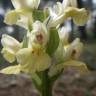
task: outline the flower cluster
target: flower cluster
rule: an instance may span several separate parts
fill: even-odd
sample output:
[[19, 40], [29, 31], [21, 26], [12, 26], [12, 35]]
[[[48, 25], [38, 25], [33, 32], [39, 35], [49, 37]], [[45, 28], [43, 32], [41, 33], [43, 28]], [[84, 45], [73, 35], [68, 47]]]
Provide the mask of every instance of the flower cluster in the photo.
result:
[[20, 26], [26, 29], [27, 31], [22, 42], [17, 41], [17, 40], [12, 37], [5, 34], [3, 35], [2, 36], [1, 42], [3, 47], [2, 52], [3, 56], [8, 62], [12, 63], [16, 61], [17, 61], [18, 64], [14, 66], [8, 67], [0, 71], [3, 73], [10, 74], [17, 74], [21, 72], [23, 72], [31, 75], [34, 77], [38, 76], [37, 72], [44, 72], [47, 70], [48, 75], [50, 78], [55, 76], [60, 73], [66, 68], [69, 66], [73, 66], [77, 68], [81, 71], [88, 71], [86, 65], [78, 60], [78, 58], [80, 55], [82, 51], [83, 45], [80, 41], [78, 37], [71, 43], [68, 42], [69, 33], [65, 30], [65, 26], [60, 27], [61, 24], [65, 22], [68, 18], [71, 18], [76, 25], [84, 25], [88, 19], [88, 13], [85, 8], [78, 9], [76, 0], [63, 0], [63, 2], [62, 3], [58, 2], [51, 8], [40, 10], [38, 9], [40, 2], [40, 0], [11, 0], [13, 5], [15, 9], [7, 13], [4, 20], [5, 23], [11, 25], [15, 24]]

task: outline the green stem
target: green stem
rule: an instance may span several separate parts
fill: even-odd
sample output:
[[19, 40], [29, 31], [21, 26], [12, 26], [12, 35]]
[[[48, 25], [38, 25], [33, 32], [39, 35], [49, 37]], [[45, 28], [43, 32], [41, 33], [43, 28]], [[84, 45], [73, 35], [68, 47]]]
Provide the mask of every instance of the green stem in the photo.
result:
[[41, 96], [52, 96], [52, 86], [49, 78], [47, 72], [48, 74], [47, 70], [46, 72], [43, 72], [42, 75], [42, 83], [41, 90], [42, 88], [41, 92]]

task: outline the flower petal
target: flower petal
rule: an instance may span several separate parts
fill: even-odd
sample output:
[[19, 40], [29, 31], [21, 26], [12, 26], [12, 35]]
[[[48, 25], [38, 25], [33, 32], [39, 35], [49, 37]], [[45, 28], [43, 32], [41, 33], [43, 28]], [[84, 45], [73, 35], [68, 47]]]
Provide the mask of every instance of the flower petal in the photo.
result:
[[43, 71], [49, 68], [51, 64], [51, 59], [48, 54], [47, 55], [44, 51], [44, 53], [40, 53], [42, 54], [37, 58], [36, 66], [37, 64], [37, 71], [40, 72], [38, 71]]
[[2, 53], [4, 58], [9, 62], [11, 63], [15, 61], [16, 57], [15, 59], [15, 54], [9, 49], [3, 48], [1, 52]]
[[16, 52], [21, 48], [21, 45], [17, 40], [10, 36], [6, 34], [4, 34], [3, 36], [2, 34], [1, 42], [3, 47], [6, 48], [10, 49], [11, 51]]
[[37, 71], [43, 71], [48, 68], [49, 68], [50, 62], [51, 62], [50, 57], [45, 53], [41, 52], [39, 53], [34, 51], [36, 50], [32, 50], [31, 48], [23, 48], [25, 49], [21, 49], [17, 54], [17, 60], [21, 65], [21, 70], [27, 73], [31, 74]]
[[20, 69], [20, 65], [16, 65], [14, 66], [10, 66], [1, 70], [0, 73], [9, 74], [19, 74], [21, 70]]
[[47, 43], [49, 39], [49, 34], [45, 25], [46, 24], [41, 23], [43, 22], [37, 21], [34, 23], [33, 24], [33, 29], [30, 36], [30, 44], [28, 45], [32, 46], [32, 43], [39, 44], [44, 47], [45, 47], [45, 46]]
[[49, 21], [47, 26], [51, 27], [55, 27], [62, 22], [62, 19], [64, 22], [63, 18], [63, 14], [64, 12], [62, 4], [60, 2], [56, 2], [58, 3], [52, 8], [49, 8], [50, 17], [51, 17]]
[[13, 10], [13, 11], [8, 12], [5, 17], [4, 20], [5, 23], [11, 25], [16, 24], [17, 21], [19, 17], [18, 12], [17, 12]]
[[28, 11], [28, 12], [24, 10], [23, 9], [20, 13], [19, 11], [19, 18], [16, 23], [16, 25], [17, 25], [24, 28], [28, 30], [31, 25], [31, 29], [32, 27], [33, 19], [32, 18], [32, 13]]
[[37, 9], [40, 3], [40, 0], [26, 0], [28, 6], [33, 9]]
[[64, 45], [60, 42], [58, 47], [56, 51], [55, 52], [54, 56], [56, 60], [55, 59], [57, 65], [57, 63], [62, 63], [60, 62], [64, 61], [65, 52], [64, 47]]
[[4, 22], [7, 24], [11, 25], [15, 24], [26, 29], [27, 29], [31, 26], [32, 27], [33, 20], [32, 16], [32, 12], [30, 10], [26, 10], [22, 9], [20, 10], [14, 10], [7, 13], [4, 19]]
[[73, 60], [69, 60], [69, 61], [62, 63], [51, 66], [51, 67], [48, 73], [49, 76], [52, 77], [56, 75], [57, 75], [64, 70], [71, 68], [72, 68], [77, 71], [81, 73], [81, 74], [85, 74], [89, 72], [89, 71], [85, 63], [79, 61]]
[[11, 0], [12, 3], [15, 9], [22, 9], [27, 8], [26, 0]]
[[67, 45], [69, 41], [67, 40], [69, 40], [69, 36], [70, 28], [66, 27], [68, 26], [64, 26], [58, 30], [59, 38], [60, 36], [60, 41], [61, 41], [63, 45]]
[[77, 70], [75, 71], [78, 71], [82, 74], [88, 73], [89, 71], [85, 63], [78, 61], [74, 60], [70, 60], [68, 61], [63, 64], [64, 68], [64, 69], [73, 68]]
[[77, 14], [73, 16], [73, 22], [77, 25], [81, 26], [85, 25], [86, 21], [87, 23], [88, 17], [89, 19], [88, 13], [83, 7], [82, 9], [78, 10]]
[[5, 34], [3, 35], [2, 36], [1, 42], [3, 47], [2, 52], [1, 52], [6, 60], [11, 63], [15, 61], [16, 58], [15, 57], [16, 52], [21, 48], [21, 44], [15, 39], [10, 36], [9, 36]]
[[65, 10], [67, 7], [77, 7], [77, 0], [63, 0], [63, 3], [62, 3]]
[[89, 17], [88, 12], [83, 8], [80, 9], [72, 7], [68, 7], [65, 11], [65, 12], [64, 18], [67, 18], [72, 17], [73, 21], [76, 25], [83, 26], [87, 21]]
[[50, 27], [55, 27], [63, 22], [64, 22], [65, 18], [64, 19], [64, 14], [63, 14], [59, 16], [58, 16], [54, 19], [51, 18], [49, 21], [47, 26]]
[[37, 9], [40, 3], [40, 0], [11, 0], [13, 5], [16, 9], [28, 9], [32, 8], [33, 9]]
[[80, 55], [82, 51], [83, 47], [83, 45], [80, 41], [80, 39], [76, 38], [71, 44], [66, 47], [67, 46], [64, 47], [65, 51], [65, 60], [72, 59], [78, 59], [78, 58]]

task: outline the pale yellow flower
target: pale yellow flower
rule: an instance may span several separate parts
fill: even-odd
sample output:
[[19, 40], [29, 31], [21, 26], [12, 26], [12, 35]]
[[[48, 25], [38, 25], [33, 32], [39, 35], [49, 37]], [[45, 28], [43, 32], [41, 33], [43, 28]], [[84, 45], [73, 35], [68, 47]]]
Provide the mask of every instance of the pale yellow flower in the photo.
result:
[[57, 75], [61, 73], [59, 72], [63, 72], [62, 71], [70, 69], [70, 68], [76, 71], [77, 72], [81, 72], [79, 73], [83, 75], [90, 72], [87, 67], [86, 64], [80, 61], [74, 60], [70, 60], [63, 63], [59, 64], [58, 64], [51, 66], [51, 67], [48, 73], [49, 76], [52, 77]]
[[62, 3], [58, 2], [57, 3], [53, 8], [49, 8], [50, 17], [51, 17], [48, 23], [48, 26], [51, 27], [55, 27], [60, 24], [64, 22], [66, 20], [71, 17], [73, 20], [75, 24], [80, 25], [80, 26], [85, 24], [88, 19], [89, 15], [88, 17], [88, 12], [83, 8], [80, 9], [76, 8], [76, 0], [72, 0], [74, 1], [73, 4], [71, 0], [64, 0], [66, 1]]
[[50, 67], [51, 63], [51, 59], [48, 54], [44, 52], [45, 51], [39, 48], [42, 48], [38, 45], [34, 45], [34, 47], [32, 48], [24, 48], [19, 50], [16, 55], [17, 61], [19, 64], [14, 66], [10, 66], [1, 70], [0, 72], [6, 74], [19, 74], [21, 72], [28, 73], [26, 74], [32, 75], [32, 77], [36, 79], [34, 76], [35, 73], [37, 72], [44, 71]]
[[5, 59], [11, 63], [15, 61], [16, 57], [15, 56], [18, 51], [19, 49], [20, 51], [21, 45], [16, 39], [15, 39], [10, 36], [9, 36], [5, 34], [3, 35], [2, 36], [1, 41], [3, 48], [1, 53], [2, 53]]
[[74, 59], [78, 59], [81, 54], [83, 47], [83, 43], [81, 43], [79, 38], [76, 38], [72, 43], [66, 46], [67, 45], [64, 46], [65, 52], [65, 57], [64, 55], [65, 60]]
[[68, 7], [65, 11], [64, 19], [65, 18], [71, 17], [73, 20], [73, 21], [76, 25], [83, 26], [89, 18], [89, 15], [86, 9], [85, 8], [77, 9], [79, 8]]
[[38, 46], [36, 45], [35, 44], [33, 48], [24, 48], [22, 49], [18, 52], [16, 58], [17, 56], [17, 60], [20, 65], [21, 63], [21, 71], [23, 71], [23, 72], [31, 74], [35, 72], [43, 71], [49, 68], [49, 67], [51, 63], [51, 59], [48, 55], [48, 54], [43, 51], [45, 50], [40, 49], [40, 48], [39, 44]]
[[29, 29], [30, 25], [32, 28], [32, 21], [33, 23], [32, 15], [31, 11], [27, 10], [13, 10], [9, 12], [5, 15], [4, 21], [6, 24], [11, 25], [15, 24], [22, 27], [26, 29]]
[[32, 11], [33, 9], [37, 9], [40, 3], [40, 0], [11, 0], [13, 5], [15, 9], [16, 10], [13, 10], [7, 13], [4, 20], [5, 23], [11, 25], [15, 24], [25, 28], [26, 29], [31, 29], [29, 27], [31, 26], [32, 27], [33, 20], [32, 15]]
[[63, 9], [62, 3], [58, 2], [57, 3], [57, 4], [52, 7], [54, 8], [49, 8], [50, 17], [51, 17], [48, 23], [49, 28], [50, 27], [54, 27], [55, 26], [56, 27], [59, 23], [60, 25], [61, 20], [63, 17], [64, 10]]
[[33, 43], [41, 45], [43, 47], [45, 47], [49, 39], [49, 33], [46, 26], [45, 27], [45, 23], [44, 25], [43, 23], [39, 21], [35, 21], [33, 24], [32, 30], [33, 29], [31, 33], [29, 33], [29, 47], [31, 48]]

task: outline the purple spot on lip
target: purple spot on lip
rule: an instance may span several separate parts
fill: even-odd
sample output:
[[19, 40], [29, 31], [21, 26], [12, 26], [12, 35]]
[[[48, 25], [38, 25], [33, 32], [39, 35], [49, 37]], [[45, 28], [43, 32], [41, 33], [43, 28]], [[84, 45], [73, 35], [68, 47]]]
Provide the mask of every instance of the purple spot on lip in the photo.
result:
[[41, 41], [43, 38], [44, 37], [40, 34], [39, 33], [36, 37], [38, 41]]
[[72, 52], [72, 56], [74, 56], [76, 54], [76, 50], [73, 50]]

